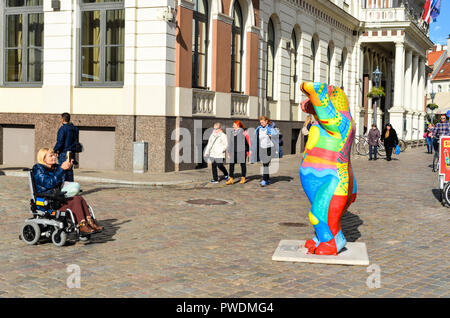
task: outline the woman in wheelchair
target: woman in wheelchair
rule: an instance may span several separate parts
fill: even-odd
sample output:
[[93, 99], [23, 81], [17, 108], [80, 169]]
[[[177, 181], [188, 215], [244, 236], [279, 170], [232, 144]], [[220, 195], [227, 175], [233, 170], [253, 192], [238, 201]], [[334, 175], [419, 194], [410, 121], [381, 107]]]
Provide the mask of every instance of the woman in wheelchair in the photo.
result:
[[[73, 160], [63, 162], [60, 167], [58, 164], [58, 155], [53, 152], [53, 150], [46, 148], [42, 148], [38, 151], [37, 158], [37, 163], [32, 168], [36, 190], [37, 193], [48, 193], [60, 189], [65, 180], [65, 170], [71, 169], [73, 165]], [[79, 231], [83, 234], [92, 234], [100, 231], [104, 228], [96, 224], [94, 219], [90, 216], [88, 205], [81, 195], [77, 195], [67, 199], [58, 210], [63, 211], [70, 209], [73, 213], [79, 226]]]

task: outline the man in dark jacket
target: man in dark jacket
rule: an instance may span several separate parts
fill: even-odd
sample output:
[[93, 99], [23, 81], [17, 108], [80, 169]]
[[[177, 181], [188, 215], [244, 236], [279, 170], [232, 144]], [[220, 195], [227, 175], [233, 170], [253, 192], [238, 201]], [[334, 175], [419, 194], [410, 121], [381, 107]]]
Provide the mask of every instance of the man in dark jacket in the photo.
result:
[[[67, 160], [67, 152], [71, 151], [73, 155], [75, 152], [75, 147], [78, 142], [79, 136], [79, 131], [77, 127], [73, 125], [70, 121], [70, 113], [63, 113], [61, 116], [61, 121], [62, 125], [59, 129], [57, 135], [57, 142], [53, 150], [59, 155], [58, 160], [59, 165], [60, 165]], [[74, 181], [73, 168], [66, 171], [65, 181]]]

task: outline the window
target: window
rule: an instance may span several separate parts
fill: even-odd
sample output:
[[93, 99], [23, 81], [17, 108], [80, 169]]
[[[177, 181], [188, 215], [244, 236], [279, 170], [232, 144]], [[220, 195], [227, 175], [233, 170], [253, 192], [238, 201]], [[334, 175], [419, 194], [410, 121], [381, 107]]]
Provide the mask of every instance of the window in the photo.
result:
[[346, 49], [343, 49], [341, 56], [341, 64], [340, 68], [341, 76], [341, 89], [343, 89], [344, 90], [345, 66], [346, 65], [347, 53]]
[[440, 85], [438, 85], [438, 92], [442, 92], [442, 86]]
[[311, 77], [311, 81], [313, 81], [314, 83], [315, 77], [315, 66], [316, 52], [317, 54], [315, 43], [315, 41], [313, 37], [311, 40], [311, 71], [310, 69]]
[[6, 6], [4, 10], [5, 42], [4, 49], [5, 47], [5, 84], [41, 84], [43, 79], [43, 41], [44, 23], [43, 0], [9, 0], [4, 2]]
[[81, 7], [81, 38], [80, 85], [85, 86], [112, 85], [123, 85], [124, 73], [124, 34], [125, 30], [124, 26], [125, 22], [124, 17], [125, 14], [123, 0], [82, 0]]
[[208, 53], [207, 49], [208, 43], [208, 5], [206, 0], [195, 0], [195, 7], [193, 17], [193, 39], [192, 43], [193, 45], [192, 52], [193, 56], [192, 87], [206, 88], [207, 84], [207, 59]]
[[235, 1], [233, 12], [232, 39], [231, 62], [231, 92], [242, 92], [242, 67], [243, 45], [243, 22], [242, 11], [239, 2]]
[[275, 34], [274, 27], [272, 19], [269, 19], [268, 27], [268, 31], [267, 54], [267, 81], [266, 85], [267, 93], [267, 99], [271, 100], [273, 99], [274, 87], [274, 73], [275, 51], [274, 47], [275, 39]]
[[291, 102], [295, 102], [296, 94], [296, 87], [295, 87], [297, 80], [297, 76], [296, 72], [297, 66], [297, 41], [295, 33], [295, 31], [293, 31], [291, 36], [290, 49], [290, 98]]

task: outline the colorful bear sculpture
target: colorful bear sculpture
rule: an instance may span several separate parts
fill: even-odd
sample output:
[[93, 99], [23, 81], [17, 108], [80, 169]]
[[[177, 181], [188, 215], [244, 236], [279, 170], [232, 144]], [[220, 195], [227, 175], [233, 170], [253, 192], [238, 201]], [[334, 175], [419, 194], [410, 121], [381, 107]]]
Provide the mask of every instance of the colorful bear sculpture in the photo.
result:
[[341, 217], [356, 198], [356, 180], [352, 170], [350, 159], [351, 148], [355, 135], [355, 124], [351, 116], [346, 95], [339, 87], [333, 86], [318, 82], [305, 82], [301, 84], [301, 89], [309, 99], [301, 104], [302, 110], [307, 113], [312, 114], [316, 120], [310, 129], [300, 170], [300, 179], [305, 192], [312, 205], [309, 215], [310, 222], [314, 225], [316, 236], [306, 242], [305, 246], [311, 254], [326, 255], [336, 255], [347, 244], [341, 228]]

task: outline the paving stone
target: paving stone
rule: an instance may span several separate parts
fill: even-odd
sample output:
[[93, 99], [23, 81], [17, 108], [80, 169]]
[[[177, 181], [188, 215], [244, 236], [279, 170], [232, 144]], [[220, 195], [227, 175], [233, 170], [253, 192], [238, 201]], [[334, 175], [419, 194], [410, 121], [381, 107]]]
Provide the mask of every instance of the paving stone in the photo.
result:
[[[97, 183], [82, 183], [85, 199], [94, 207], [96, 215], [105, 231], [86, 244], [76, 242], [72, 245], [59, 248], [48, 242], [29, 247], [18, 239], [18, 232], [25, 218], [29, 217], [29, 198], [27, 180], [23, 178], [0, 176], [1, 215], [0, 230], [0, 297], [316, 297], [449, 297], [450, 285], [450, 265], [447, 253], [449, 249], [448, 230], [449, 208], [441, 206], [433, 192], [438, 186], [437, 177], [428, 166], [432, 159], [422, 148], [409, 149], [394, 161], [379, 160], [370, 162], [365, 158], [351, 159], [358, 186], [358, 198], [343, 216], [342, 222], [346, 238], [366, 244], [371, 265], [378, 265], [380, 269], [381, 289], [369, 289], [365, 282], [373, 272], [367, 272], [367, 267], [317, 264], [274, 262], [271, 257], [279, 242], [286, 239], [305, 240], [312, 237], [313, 229], [308, 220], [310, 204], [301, 187], [298, 173], [300, 161], [298, 156], [288, 156], [280, 161], [280, 171], [272, 176], [273, 184], [264, 188], [259, 187], [256, 165], [249, 165], [249, 182], [243, 185], [191, 185], [163, 187], [111, 187]], [[66, 281], [70, 274], [65, 271], [71, 263], [81, 267], [81, 289], [67, 289]], [[217, 199], [233, 201], [235, 205], [213, 206], [192, 206], [179, 204], [190, 199]], [[304, 223], [304, 227], [279, 225]], [[211, 176], [203, 171], [206, 180]]]

